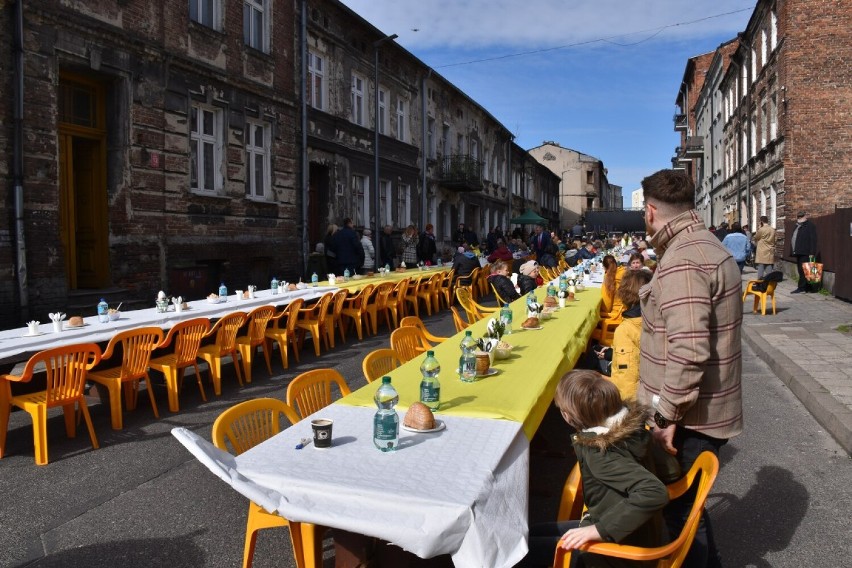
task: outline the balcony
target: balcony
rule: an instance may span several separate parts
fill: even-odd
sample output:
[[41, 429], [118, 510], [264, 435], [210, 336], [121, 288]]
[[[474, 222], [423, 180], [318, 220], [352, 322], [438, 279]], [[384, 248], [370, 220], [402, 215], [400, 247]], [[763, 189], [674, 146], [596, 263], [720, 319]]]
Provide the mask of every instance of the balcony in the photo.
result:
[[678, 156], [676, 156], [671, 158], [672, 168], [674, 170], [685, 170], [685, 167]]
[[443, 186], [457, 191], [468, 192], [482, 191], [483, 187], [482, 162], [468, 155], [451, 155], [443, 158], [439, 181]]
[[688, 128], [688, 119], [686, 114], [675, 114], [673, 119], [674, 121], [674, 131], [686, 131]]
[[688, 158], [703, 158], [704, 154], [703, 143], [703, 138], [698, 136], [694, 136], [687, 138], [685, 147], [684, 156]]

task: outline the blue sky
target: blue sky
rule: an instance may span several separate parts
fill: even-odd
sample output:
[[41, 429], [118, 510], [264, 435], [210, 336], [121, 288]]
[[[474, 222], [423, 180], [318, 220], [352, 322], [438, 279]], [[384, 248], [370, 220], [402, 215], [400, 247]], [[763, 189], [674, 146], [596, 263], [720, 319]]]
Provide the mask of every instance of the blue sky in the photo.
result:
[[399, 34], [397, 42], [473, 98], [516, 135], [516, 143], [528, 149], [550, 140], [601, 159], [608, 170], [610, 182], [622, 186], [626, 204], [644, 176], [671, 165], [670, 160], [680, 139], [673, 129], [674, 104], [688, 57], [712, 51], [744, 30], [756, 1], [732, 0], [696, 1], [668, 0], [342, 0], [348, 6], [386, 34]]

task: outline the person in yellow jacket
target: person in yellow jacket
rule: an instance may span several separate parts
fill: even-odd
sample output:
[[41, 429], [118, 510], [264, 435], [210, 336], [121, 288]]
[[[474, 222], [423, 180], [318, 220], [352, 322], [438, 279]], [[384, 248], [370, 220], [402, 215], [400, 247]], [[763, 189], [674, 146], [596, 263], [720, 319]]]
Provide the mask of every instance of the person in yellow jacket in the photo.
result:
[[623, 400], [635, 400], [639, 377], [640, 353], [640, 339], [642, 327], [641, 309], [639, 299], [639, 289], [651, 281], [652, 275], [651, 271], [641, 270], [631, 271], [624, 274], [617, 291], [618, 297], [624, 306], [623, 319], [614, 332], [612, 351], [611, 373], [610, 378], [617, 387]]

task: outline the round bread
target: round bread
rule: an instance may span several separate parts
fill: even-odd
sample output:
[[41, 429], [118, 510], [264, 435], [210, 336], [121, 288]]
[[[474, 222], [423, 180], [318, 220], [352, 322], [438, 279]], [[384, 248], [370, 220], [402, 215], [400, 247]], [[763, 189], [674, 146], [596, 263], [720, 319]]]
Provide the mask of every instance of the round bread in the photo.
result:
[[290, 291], [294, 291], [297, 289], [297, 285], [293, 283], [292, 283], [288, 285], [287, 289]]
[[79, 327], [84, 325], [84, 321], [82, 317], [80, 316], [73, 316], [68, 319], [68, 326], [75, 327]]
[[540, 322], [539, 318], [533, 317], [528, 318], [521, 324], [523, 328], [536, 328], [540, 326]]
[[219, 299], [219, 296], [216, 294], [212, 293], [207, 296], [207, 298], [208, 300], [215, 301]]
[[543, 303], [545, 307], [554, 307], [558, 305], [558, 302], [556, 298], [552, 296], [548, 296], [544, 299]]
[[428, 430], [435, 428], [435, 421], [433, 413], [426, 405], [421, 402], [413, 402], [403, 418], [403, 423], [406, 427], [419, 430]]

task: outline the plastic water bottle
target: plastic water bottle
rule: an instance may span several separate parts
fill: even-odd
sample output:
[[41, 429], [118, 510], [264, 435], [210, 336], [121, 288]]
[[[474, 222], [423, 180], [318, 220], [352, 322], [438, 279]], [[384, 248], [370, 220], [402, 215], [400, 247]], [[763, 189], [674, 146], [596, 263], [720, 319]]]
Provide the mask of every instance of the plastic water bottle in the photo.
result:
[[220, 285], [218, 292], [219, 298], [220, 296], [220, 301], [227, 301], [228, 291], [228, 290], [223, 281]]
[[439, 256], [437, 260], [437, 265], [438, 267], [442, 267], [443, 265], [442, 260], [443, 259]]
[[474, 352], [477, 341], [473, 339], [471, 330], [466, 330], [460, 346], [462, 352], [459, 363], [459, 371], [460, 379], [464, 382], [474, 382], [476, 379], [476, 359]]
[[551, 282], [550, 282], [547, 287], [547, 296], [551, 297], [555, 297], [557, 294], [557, 290], [553, 283]]
[[312, 275], [311, 280], [311, 281], [313, 287], [317, 287], [318, 285], [318, 277], [315, 271]]
[[504, 334], [512, 334], [512, 322], [513, 314], [511, 309], [508, 303], [504, 303], [504, 304], [500, 311], [500, 319], [505, 327]]
[[348, 282], [350, 278], [350, 272], [348, 268], [346, 268], [343, 275], [344, 277], [344, 282]]
[[440, 364], [434, 355], [434, 351], [429, 350], [423, 362], [420, 367], [422, 378], [420, 385], [420, 401], [430, 408], [433, 412], [438, 410], [440, 406], [440, 384], [439, 380]]
[[567, 290], [567, 279], [565, 275], [566, 274], [560, 274], [559, 279], [559, 291], [563, 291]]
[[528, 293], [526, 302], [527, 306], [529, 312], [530, 310], [531, 304], [533, 304], [537, 303], [537, 299], [535, 294], [533, 290], [532, 290]]
[[373, 438], [375, 446], [383, 452], [395, 451], [399, 443], [399, 418], [394, 408], [399, 400], [399, 395], [391, 383], [391, 377], [383, 376], [381, 385], [373, 398], [378, 408], [374, 417]]
[[98, 320], [101, 323], [109, 323], [109, 317], [108, 312], [109, 308], [108, 304], [105, 299], [101, 298], [97, 306], [97, 310]]
[[279, 292], [279, 282], [276, 277], [273, 277], [272, 281], [271, 282], [271, 293], [276, 296]]

